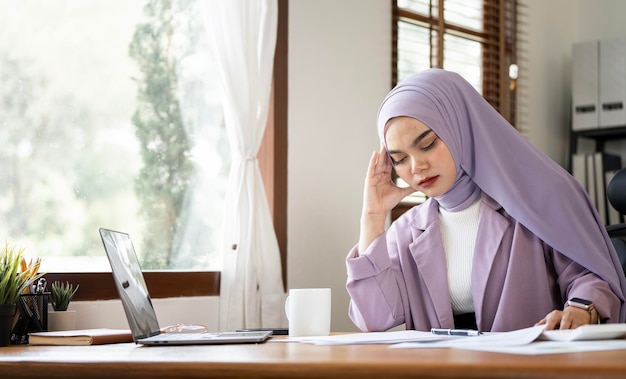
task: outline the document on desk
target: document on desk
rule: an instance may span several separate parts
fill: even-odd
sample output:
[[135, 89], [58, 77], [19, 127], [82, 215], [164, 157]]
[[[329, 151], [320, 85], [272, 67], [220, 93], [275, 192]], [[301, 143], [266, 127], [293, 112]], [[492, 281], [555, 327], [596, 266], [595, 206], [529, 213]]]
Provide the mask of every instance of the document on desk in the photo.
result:
[[411, 330], [400, 330], [402, 331], [380, 332], [350, 333], [346, 334], [339, 334], [327, 336], [301, 337], [291, 337], [287, 339], [277, 341], [306, 343], [318, 345], [339, 345], [362, 344], [395, 344], [405, 342], [410, 342], [443, 341], [458, 338], [468, 338], [466, 337], [446, 336], [436, 335], [430, 332]]
[[544, 333], [545, 326], [536, 326], [508, 332], [489, 332], [478, 335], [464, 336], [454, 336], [434, 334], [430, 332], [410, 330], [386, 332], [380, 332], [337, 334], [329, 336], [299, 337], [293, 337], [278, 340], [274, 342], [296, 342], [320, 345], [382, 344], [389, 344], [393, 348], [452, 348], [518, 354], [546, 354], [621, 349], [626, 349], [626, 333], [626, 324], [620, 324], [580, 327], [584, 330], [570, 330], [580, 337], [591, 339], [586, 341], [566, 340], [557, 341], [550, 337], [548, 332]]
[[539, 338], [543, 331], [544, 326], [536, 326], [509, 332], [495, 333], [487, 333], [483, 335], [474, 337], [467, 337], [429, 342], [407, 342], [394, 345], [393, 348], [466, 348], [483, 347], [488, 346], [497, 348], [507, 346], [520, 346], [527, 345]]
[[490, 333], [483, 336], [462, 338], [444, 341], [420, 342], [406, 342], [392, 345], [391, 348], [451, 348], [517, 354], [527, 354], [531, 355], [563, 353], [608, 350], [617, 350], [626, 349], [626, 340], [622, 339], [610, 340], [576, 341], [545, 341], [543, 335], [544, 326], [536, 326], [509, 332]]

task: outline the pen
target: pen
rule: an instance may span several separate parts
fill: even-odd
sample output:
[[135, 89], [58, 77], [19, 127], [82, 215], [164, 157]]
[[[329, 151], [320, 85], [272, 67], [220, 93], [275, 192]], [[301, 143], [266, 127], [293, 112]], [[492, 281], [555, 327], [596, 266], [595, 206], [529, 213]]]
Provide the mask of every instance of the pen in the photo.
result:
[[440, 335], [461, 336], [478, 336], [482, 334], [482, 332], [474, 330], [464, 329], [447, 329], [433, 328], [432, 327], [431, 332], [436, 335]]

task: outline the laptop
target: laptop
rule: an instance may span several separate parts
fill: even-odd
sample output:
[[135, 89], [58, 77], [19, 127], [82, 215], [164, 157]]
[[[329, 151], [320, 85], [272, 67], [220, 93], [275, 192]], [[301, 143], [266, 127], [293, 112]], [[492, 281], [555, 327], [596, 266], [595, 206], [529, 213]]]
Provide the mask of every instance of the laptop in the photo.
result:
[[135, 343], [145, 345], [187, 345], [210, 344], [260, 343], [266, 340], [272, 335], [272, 331], [226, 332], [213, 333], [209, 332], [183, 333], [162, 333], [151, 300], [130, 236], [126, 233], [100, 228], [99, 232], [108, 258], [111, 266], [114, 281], [120, 297], [129, 325]]

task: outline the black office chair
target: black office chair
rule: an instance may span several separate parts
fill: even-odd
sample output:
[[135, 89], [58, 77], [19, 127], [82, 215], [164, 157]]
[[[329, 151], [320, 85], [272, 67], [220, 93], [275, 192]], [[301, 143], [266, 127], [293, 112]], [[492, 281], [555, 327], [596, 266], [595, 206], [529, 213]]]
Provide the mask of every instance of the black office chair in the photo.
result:
[[[610, 203], [621, 215], [626, 215], [626, 167], [614, 175], [607, 188], [607, 196]], [[626, 276], [626, 223], [621, 223], [619, 224], [607, 226], [607, 231], [616, 250], [621, 264]]]

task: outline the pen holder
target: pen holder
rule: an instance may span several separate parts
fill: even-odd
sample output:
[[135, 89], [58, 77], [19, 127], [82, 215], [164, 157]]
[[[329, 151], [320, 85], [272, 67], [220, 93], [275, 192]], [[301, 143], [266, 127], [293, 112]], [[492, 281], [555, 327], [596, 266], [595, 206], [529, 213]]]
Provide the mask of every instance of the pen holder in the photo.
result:
[[21, 294], [18, 300], [16, 318], [11, 337], [11, 344], [28, 344], [28, 333], [33, 332], [48, 331], [48, 303], [50, 293], [29, 294]]

